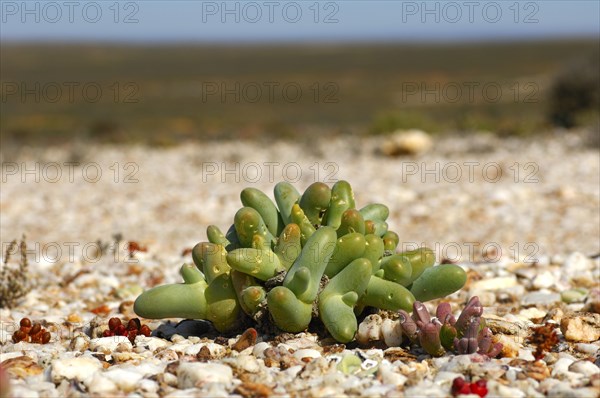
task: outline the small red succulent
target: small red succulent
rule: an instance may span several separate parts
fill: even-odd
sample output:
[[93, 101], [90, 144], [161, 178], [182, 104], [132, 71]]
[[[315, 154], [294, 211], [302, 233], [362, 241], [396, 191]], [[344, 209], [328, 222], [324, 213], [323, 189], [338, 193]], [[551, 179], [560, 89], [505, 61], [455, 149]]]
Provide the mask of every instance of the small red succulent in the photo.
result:
[[482, 398], [486, 396], [488, 392], [486, 380], [481, 379], [471, 383], [467, 382], [464, 378], [460, 377], [456, 377], [453, 381], [451, 389], [452, 396], [471, 394], [475, 394]]
[[51, 334], [38, 323], [32, 323], [29, 318], [23, 318], [20, 322], [20, 326], [19, 330], [15, 331], [12, 336], [13, 343], [17, 343], [23, 341], [40, 344], [45, 344], [49, 342], [51, 338]]
[[149, 337], [151, 333], [151, 329], [146, 325], [142, 325], [139, 319], [137, 318], [130, 319], [127, 324], [128, 325], [123, 325], [122, 321], [116, 317], [112, 317], [108, 323], [109, 329], [105, 330], [102, 335], [103, 337], [122, 336], [126, 336], [133, 343], [138, 335]]

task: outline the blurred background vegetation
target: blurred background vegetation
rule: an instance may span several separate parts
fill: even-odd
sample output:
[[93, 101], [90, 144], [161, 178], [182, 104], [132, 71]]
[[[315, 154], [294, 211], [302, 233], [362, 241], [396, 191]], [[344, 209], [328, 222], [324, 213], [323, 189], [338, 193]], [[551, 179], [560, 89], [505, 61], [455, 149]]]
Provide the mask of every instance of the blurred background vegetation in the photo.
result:
[[78, 140], [108, 143], [146, 143], [152, 145], [172, 145], [187, 141], [242, 138], [315, 136], [325, 134], [381, 134], [404, 128], [419, 128], [434, 134], [487, 131], [503, 136], [543, 133], [559, 128], [590, 127], [597, 132], [600, 104], [599, 41], [590, 39], [466, 44], [421, 44], [217, 45], [15, 44], [3, 43], [0, 52], [2, 95], [0, 131], [3, 146], [58, 144]]

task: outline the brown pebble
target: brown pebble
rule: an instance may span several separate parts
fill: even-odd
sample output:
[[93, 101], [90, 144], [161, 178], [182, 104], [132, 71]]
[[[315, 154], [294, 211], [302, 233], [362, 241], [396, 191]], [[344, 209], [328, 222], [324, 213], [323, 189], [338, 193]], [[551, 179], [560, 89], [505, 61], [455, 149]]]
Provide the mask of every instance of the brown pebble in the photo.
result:
[[540, 361], [536, 361], [532, 363], [531, 362], [527, 364], [523, 370], [524, 375], [537, 381], [542, 381], [549, 377], [550, 377], [550, 372], [548, 368], [545, 363], [546, 362]]
[[346, 347], [345, 344], [341, 344], [333, 343], [335, 344], [327, 345], [323, 346], [323, 351], [325, 354], [329, 354], [340, 353], [344, 351]]
[[110, 309], [107, 305], [104, 304], [89, 310], [91, 312], [97, 315], [100, 315], [105, 316], [109, 314], [111, 310]]
[[253, 328], [249, 328], [242, 334], [238, 340], [232, 347], [233, 350], [240, 352], [247, 348], [256, 344], [257, 338], [257, 331]]
[[245, 382], [240, 385], [233, 391], [238, 394], [239, 394], [245, 398], [266, 398], [272, 395], [272, 389], [265, 385], [260, 383]]
[[67, 317], [67, 321], [71, 323], [80, 323], [82, 322], [82, 318], [79, 315], [75, 314], [71, 314]]
[[567, 341], [582, 342], [592, 342], [600, 339], [600, 314], [592, 313], [581, 313], [571, 314], [566, 316], [561, 319], [560, 328], [564, 336]]
[[209, 348], [206, 346], [202, 346], [200, 350], [196, 356], [197, 360], [201, 362], [206, 362], [212, 358], [212, 355]]
[[136, 314], [134, 313], [133, 308], [134, 302], [130, 300], [129, 301], [125, 301], [120, 304], [119, 307], [119, 312], [127, 318], [134, 318]]
[[15, 378], [24, 379], [28, 377], [38, 375], [42, 373], [44, 369], [39, 365], [34, 360], [27, 356], [21, 356], [7, 359], [1, 363], [2, 366], [6, 371], [9, 375]]

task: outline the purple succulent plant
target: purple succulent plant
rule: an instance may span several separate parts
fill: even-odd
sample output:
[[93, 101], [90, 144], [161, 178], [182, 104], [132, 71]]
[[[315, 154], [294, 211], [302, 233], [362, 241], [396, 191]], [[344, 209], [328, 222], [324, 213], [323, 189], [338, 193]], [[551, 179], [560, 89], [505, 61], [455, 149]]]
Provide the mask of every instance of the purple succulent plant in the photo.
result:
[[453, 350], [462, 355], [476, 353], [490, 357], [496, 357], [501, 351], [502, 343], [493, 343], [491, 330], [486, 326], [482, 316], [483, 308], [477, 296], [473, 296], [467, 303], [457, 320], [452, 314], [450, 304], [446, 302], [440, 304], [436, 310], [436, 317], [432, 319], [424, 304], [418, 301], [414, 301], [412, 318], [404, 310], [399, 311], [401, 326], [404, 334], [414, 343], [418, 342], [425, 351], [433, 356], [442, 356], [446, 350]]
[[458, 331], [462, 331], [465, 332], [471, 320], [476, 317], [479, 318], [483, 313], [483, 307], [480, 302], [478, 296], [474, 296], [470, 298], [465, 307], [459, 316], [454, 326], [456, 327]]
[[403, 332], [411, 341], [415, 341], [418, 336], [417, 334], [418, 330], [417, 323], [409, 316], [407, 312], [403, 310], [399, 310], [399, 319], [401, 327]]

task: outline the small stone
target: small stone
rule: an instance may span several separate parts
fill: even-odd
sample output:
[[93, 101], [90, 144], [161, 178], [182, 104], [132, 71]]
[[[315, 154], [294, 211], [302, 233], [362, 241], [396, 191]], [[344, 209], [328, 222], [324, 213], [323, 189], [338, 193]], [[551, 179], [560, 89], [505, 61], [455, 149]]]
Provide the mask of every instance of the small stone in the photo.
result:
[[82, 323], [83, 321], [81, 317], [77, 314], [73, 313], [71, 314], [69, 314], [67, 318], [67, 321], [71, 323]]
[[525, 294], [526, 290], [524, 285], [520, 284], [504, 289], [503, 289], [498, 293], [503, 293], [507, 294], [511, 297], [517, 297], [515, 298], [521, 297]]
[[[518, 388], [514, 387], [510, 387], [499, 384], [497, 386], [497, 391], [499, 396], [505, 398], [523, 398], [527, 396], [525, 392]], [[473, 397], [473, 394], [469, 395]]]
[[231, 368], [228, 366], [220, 364], [193, 362], [183, 362], [178, 366], [177, 373], [178, 387], [182, 389], [201, 387], [204, 383], [216, 383], [229, 384], [233, 379], [233, 374]]
[[592, 313], [578, 313], [572, 315], [566, 316], [561, 319], [560, 328], [564, 336], [568, 341], [585, 342], [591, 342], [600, 339], [600, 314]]
[[311, 388], [307, 395], [308, 396], [321, 397], [325, 397], [329, 396], [333, 397], [341, 395], [344, 390], [338, 386], [324, 386], [318, 385], [312, 388]]
[[471, 356], [469, 355], [458, 355], [451, 358], [440, 370], [464, 374], [466, 372], [470, 369], [472, 365]]
[[255, 357], [260, 358], [264, 358], [264, 351], [272, 346], [269, 343], [265, 342], [259, 342], [253, 347], [253, 351], [252, 352]]
[[509, 288], [518, 284], [517, 280], [515, 276], [508, 276], [506, 277], [498, 277], [480, 280], [475, 282], [471, 285], [471, 291], [484, 290], [496, 290]]
[[90, 340], [87, 336], [77, 335], [71, 342], [69, 346], [69, 347], [72, 351], [76, 351], [83, 352], [89, 348], [90, 344]]
[[587, 377], [591, 377], [593, 375], [600, 373], [600, 368], [591, 362], [585, 360], [581, 360], [573, 363], [568, 367], [569, 371], [575, 372], [583, 375]]
[[560, 352], [558, 355], [558, 357], [559, 359], [564, 358], [570, 359], [573, 362], [577, 359], [572, 355], [567, 352]]
[[564, 312], [559, 308], [553, 308], [548, 311], [548, 312], [540, 324], [544, 324], [549, 322], [560, 323], [560, 321], [563, 317], [564, 316]]
[[596, 354], [600, 348], [598, 345], [585, 343], [579, 343], [575, 344], [575, 349], [580, 352], [591, 355], [596, 355]]
[[545, 380], [546, 378], [550, 377], [550, 370], [544, 361], [536, 361], [533, 357], [533, 355], [529, 358], [525, 355], [519, 357], [528, 362], [524, 367], [524, 373], [526, 377], [539, 381]]
[[526, 295], [522, 298], [521, 303], [524, 306], [548, 306], [553, 304], [557, 302], [560, 302], [561, 298], [559, 294], [552, 293], [534, 292], [535, 293], [530, 293]]
[[[227, 351], [225, 347], [219, 344], [211, 343], [197, 343], [199, 344], [187, 345], [179, 349], [174, 351], [179, 351], [184, 353], [186, 355], [190, 355], [195, 356], [199, 354], [202, 348], [208, 349], [213, 359], [223, 357]], [[174, 349], [174, 346], [170, 347]]]
[[[597, 391], [600, 390], [600, 377], [599, 375], [595, 375], [590, 378], [591, 383], [592, 387], [596, 389]], [[600, 368], [600, 363], [599, 365], [600, 359], [600, 357], [599, 356], [596, 360], [595, 364]]]
[[90, 342], [90, 351], [102, 352], [106, 354], [110, 354], [111, 352], [116, 351], [120, 344], [125, 344], [130, 351], [132, 347], [131, 341], [126, 336], [113, 336], [109, 337], [105, 337], [93, 339]]
[[117, 385], [112, 381], [100, 373], [96, 373], [90, 380], [87, 384], [88, 384], [88, 389], [90, 393], [95, 394], [102, 396], [117, 391], [118, 389]]
[[509, 358], [515, 358], [519, 355], [519, 350], [522, 349], [522, 345], [517, 342], [518, 337], [513, 336], [509, 336], [502, 334], [493, 335], [492, 339], [494, 343], [501, 343], [502, 345], [501, 356]]
[[530, 267], [522, 267], [522, 264], [518, 264], [521, 266], [514, 271], [517, 276], [532, 281], [536, 276], [538, 272], [538, 270], [534, 268]]
[[225, 361], [232, 366], [238, 371], [241, 371], [247, 373], [258, 373], [260, 370], [260, 365], [258, 361], [254, 356], [250, 355], [241, 354], [235, 358], [229, 358]]
[[[546, 395], [550, 397], [583, 397], [579, 394], [581, 391], [581, 389], [573, 389], [569, 381], [562, 381], [553, 386], [547, 391]], [[590, 398], [595, 395], [589, 395]]]
[[102, 368], [101, 362], [96, 358], [88, 356], [80, 356], [82, 357], [61, 359], [56, 360], [52, 363], [51, 374], [51, 378], [54, 383], [58, 383], [64, 379], [75, 379], [82, 382], [91, 377]]
[[536, 319], [541, 319], [545, 317], [547, 313], [548, 312], [539, 309], [535, 307], [530, 307], [532, 308], [525, 309], [520, 311], [518, 315], [524, 318], [529, 320]]
[[[587, 312], [600, 313], [600, 289], [595, 288], [590, 290], [590, 292], [586, 300], [585, 306], [583, 307], [582, 311]], [[600, 275], [597, 279], [596, 280], [600, 279]]]
[[312, 359], [316, 358], [321, 357], [321, 353], [319, 351], [312, 349], [303, 349], [296, 351], [293, 355], [296, 359], [302, 360], [305, 358]]
[[128, 299], [133, 300], [142, 293], [144, 289], [138, 284], [132, 284], [126, 286], [122, 288], [118, 288], [115, 292], [117, 297], [123, 300], [124, 300]]
[[255, 345], [257, 340], [257, 331], [253, 328], [248, 328], [232, 346], [233, 350], [240, 352], [251, 346]]
[[120, 353], [131, 352], [132, 348], [132, 346], [131, 344], [127, 344], [124, 342], [120, 342], [122, 343], [119, 343], [114, 351]]
[[549, 288], [555, 285], [556, 284], [556, 280], [553, 274], [549, 271], [545, 271], [535, 276], [532, 282], [532, 286], [537, 289], [544, 289]]
[[531, 350], [527, 349], [519, 349], [517, 358], [527, 361], [535, 361], [535, 358]]
[[578, 288], [576, 289], [571, 289], [561, 292], [561, 297], [562, 301], [568, 304], [574, 303], [583, 302], [587, 296], [589, 290], [582, 288]]
[[370, 341], [378, 341], [381, 337], [381, 328], [383, 320], [380, 316], [376, 314], [372, 314], [367, 316], [359, 325], [357, 333], [356, 338], [359, 344], [363, 345], [367, 345]]
[[451, 385], [453, 380], [457, 378], [458, 377], [463, 377], [462, 374], [453, 372], [441, 371], [436, 374], [436, 375], [434, 379], [434, 382], [439, 384], [443, 386], [446, 385]]
[[264, 397], [268, 397], [273, 394], [273, 391], [267, 386], [265, 384], [248, 382], [244, 382], [235, 389], [234, 392], [244, 397], [254, 397], [259, 398]]
[[337, 370], [338, 370], [347, 375], [349, 375], [357, 372], [360, 370], [362, 363], [361, 359], [357, 356], [353, 354], [346, 354], [342, 359], [337, 365]]
[[510, 369], [506, 371], [506, 375], [505, 376], [507, 380], [512, 382], [516, 381], [517, 377], [517, 373], [515, 369], [514, 368], [510, 368]]
[[469, 295], [470, 297], [477, 296], [479, 297], [479, 300], [482, 306], [486, 307], [490, 307], [494, 306], [497, 300], [496, 293], [497, 292], [491, 291], [477, 291], [471, 290]]
[[43, 369], [41, 366], [28, 356], [19, 356], [17, 357], [11, 358], [4, 361], [1, 364], [6, 373], [11, 376], [15, 378], [25, 378], [43, 373]]
[[[209, 383], [208, 385], [202, 388], [202, 396], [206, 397], [210, 397], [219, 398], [217, 397], [228, 398], [230, 395], [230, 393], [226, 387], [226, 386], [216, 383]], [[177, 398], [175, 396], [169, 398]], [[190, 395], [190, 398], [194, 396]]]
[[408, 388], [405, 390], [403, 395], [409, 397], [447, 397], [449, 392], [447, 388], [441, 388], [440, 386], [433, 384], [426, 384], [424, 385], [420, 384], [420, 385]]
[[139, 334], [136, 338], [136, 348], [138, 348], [142, 351], [148, 350], [154, 353], [158, 349], [164, 347], [168, 345], [167, 341], [163, 339], [155, 337], [147, 337]]
[[551, 377], [541, 381], [539, 385], [539, 389], [542, 391], [547, 391], [549, 390], [558, 384], [561, 383], [558, 379]]
[[142, 379], [138, 384], [138, 390], [144, 394], [141, 395], [146, 396], [157, 396], [156, 392], [158, 391], [159, 387], [160, 387], [158, 383], [152, 380], [146, 379]]
[[10, 394], [9, 398], [16, 397], [39, 398], [41, 395], [31, 387], [26, 385], [24, 385], [12, 384], [11, 387]]
[[384, 396], [388, 393], [391, 388], [388, 386], [375, 384], [369, 387], [362, 391], [361, 396], [364, 397], [375, 397]]
[[39, 381], [39, 379], [34, 383], [29, 383], [29, 386], [40, 394], [41, 397], [56, 397], [56, 386], [52, 383], [48, 381]]
[[566, 375], [569, 370], [570, 365], [574, 363], [574, 360], [569, 358], [560, 358], [554, 363], [552, 373], [551, 372], [552, 377], [555, 377], [561, 375]]
[[570, 275], [576, 272], [584, 271], [590, 269], [592, 265], [591, 261], [585, 254], [578, 252], [574, 252], [569, 255], [565, 261], [562, 266], [563, 270], [567, 272], [567, 275]]
[[400, 130], [393, 133], [381, 146], [381, 152], [387, 156], [418, 155], [428, 151], [432, 147], [433, 143], [429, 135], [423, 131], [414, 129], [404, 131]]
[[383, 320], [381, 327], [381, 336], [388, 347], [394, 347], [399, 346], [402, 342], [402, 331], [401, 326], [399, 321], [387, 318]]
[[408, 378], [400, 373], [396, 372], [390, 364], [385, 362], [382, 362], [378, 369], [378, 377], [380, 377], [382, 382], [387, 385], [402, 386], [407, 382]]
[[143, 379], [144, 375], [140, 373], [135, 371], [135, 369], [127, 369], [114, 367], [104, 372], [104, 376], [109, 379], [118, 386], [119, 389], [126, 392], [134, 391], [138, 382]]
[[531, 322], [518, 318], [511, 314], [507, 314], [503, 317], [491, 314], [485, 314], [483, 318], [486, 322], [486, 326], [490, 328], [492, 332], [496, 334], [515, 335], [519, 337], [526, 337], [529, 333], [529, 326]]
[[161, 377], [162, 382], [169, 386], [173, 387], [177, 387], [178, 383], [178, 379], [176, 375], [171, 373], [164, 373]]
[[172, 343], [184, 345], [186, 346], [190, 345], [189, 339], [188, 341], [186, 337], [185, 337], [176, 333], [177, 334], [173, 334], [170, 339]]
[[165, 362], [172, 362], [178, 360], [179, 358], [178, 354], [174, 351], [170, 349], [160, 349], [154, 355], [156, 359]]

